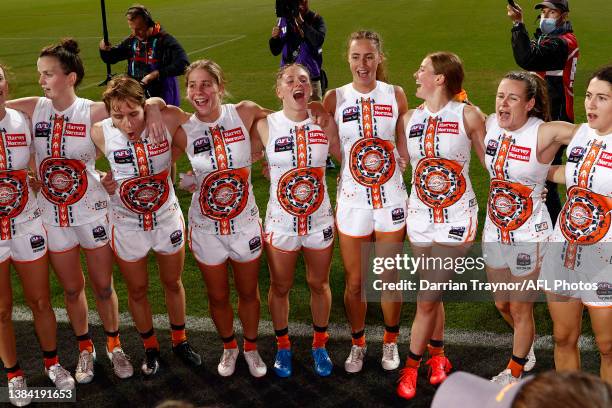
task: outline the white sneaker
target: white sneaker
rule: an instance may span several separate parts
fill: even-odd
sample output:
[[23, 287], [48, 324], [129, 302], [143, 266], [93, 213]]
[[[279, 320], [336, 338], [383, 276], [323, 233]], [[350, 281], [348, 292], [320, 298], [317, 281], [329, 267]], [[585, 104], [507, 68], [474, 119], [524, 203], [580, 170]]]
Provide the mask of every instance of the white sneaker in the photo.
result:
[[95, 348], [91, 354], [88, 350], [81, 351], [79, 357], [75, 373], [75, 378], [77, 382], [81, 384], [85, 384], [89, 383], [93, 380], [94, 374], [94, 364], [96, 357]]
[[534, 346], [533, 343], [526, 357], [527, 361], [524, 366], [524, 369], [523, 367], [524, 372], [528, 372], [532, 370], [534, 367], [536, 363], [536, 357], [534, 351]]
[[71, 390], [75, 388], [75, 382], [73, 378], [67, 370], [65, 369], [58, 363], [48, 368], [49, 369], [45, 368], [45, 373], [58, 389], [63, 390]]
[[512, 384], [517, 382], [523, 377], [515, 377], [511, 374], [511, 370], [509, 369], [505, 369], [496, 376], [493, 377], [490, 381], [497, 384], [505, 386], [506, 385]]
[[267, 374], [267, 369], [266, 365], [261, 358], [257, 350], [250, 351], [244, 351], [244, 357], [246, 361], [251, 375], [254, 377], [258, 378], [263, 376]]
[[230, 349], [224, 349], [221, 359], [218, 365], [218, 374], [225, 377], [230, 376], [234, 373], [237, 357], [238, 359], [239, 349], [237, 348], [232, 348]]
[[121, 347], [115, 347], [112, 352], [112, 353], [107, 351], [107, 355], [110, 361], [111, 361], [111, 365], [115, 374], [118, 378], [123, 379], [129, 378], [133, 376], [133, 367], [128, 356], [124, 352]]
[[384, 370], [393, 370], [398, 368], [400, 364], [400, 360], [397, 343], [393, 342], [394, 343], [383, 343], [381, 364]]
[[353, 344], [349, 355], [345, 361], [345, 370], [350, 373], [356, 373], [362, 370], [364, 360], [367, 350], [367, 346], [361, 347]]
[[12, 405], [19, 407], [27, 406], [31, 403], [32, 399], [27, 393], [28, 389], [24, 376], [17, 376], [8, 381], [9, 396], [9, 400]]

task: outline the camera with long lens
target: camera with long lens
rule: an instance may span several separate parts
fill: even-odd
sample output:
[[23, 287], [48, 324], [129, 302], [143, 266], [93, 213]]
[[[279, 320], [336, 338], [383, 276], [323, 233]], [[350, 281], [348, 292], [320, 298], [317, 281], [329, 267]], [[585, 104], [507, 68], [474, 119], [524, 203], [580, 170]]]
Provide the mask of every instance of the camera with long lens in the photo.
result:
[[276, 0], [276, 16], [280, 18], [285, 18], [291, 21], [299, 15], [299, 0]]

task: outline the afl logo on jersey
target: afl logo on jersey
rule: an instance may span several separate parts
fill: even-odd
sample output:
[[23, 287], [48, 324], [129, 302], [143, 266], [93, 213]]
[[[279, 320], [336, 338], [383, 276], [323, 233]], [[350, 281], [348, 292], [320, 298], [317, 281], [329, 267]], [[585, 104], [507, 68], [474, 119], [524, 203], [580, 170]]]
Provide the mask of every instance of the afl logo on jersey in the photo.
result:
[[524, 253], [520, 253], [517, 255], [516, 264], [518, 266], [530, 266], [531, 264], [531, 258], [529, 254]]
[[346, 122], [357, 120], [358, 120], [359, 116], [359, 108], [356, 106], [351, 106], [346, 108], [344, 108], [342, 116], [344, 124]]
[[197, 154], [209, 151], [211, 150], [211, 146], [210, 139], [206, 137], [202, 138], [199, 138], [193, 142], [194, 150], [194, 154]]
[[293, 138], [290, 136], [285, 136], [287, 137], [282, 137], [278, 138], [275, 142], [274, 149], [275, 152], [281, 152], [293, 150]]
[[496, 153], [498, 146], [498, 141], [494, 140], [490, 140], [487, 145], [486, 150], [486, 155], [489, 155], [494, 156]]
[[404, 217], [405, 217], [404, 213], [404, 209], [400, 208], [396, 208], [394, 209], [393, 209], [391, 214], [392, 216], [392, 221], [397, 222], [399, 222], [404, 221]]
[[424, 124], [416, 124], [412, 126], [411, 127], [409, 133], [409, 138], [421, 137], [422, 136], [424, 132], [425, 126]]
[[50, 133], [50, 129], [51, 127], [49, 122], [37, 122], [35, 126], [35, 137], [49, 137]]
[[261, 248], [261, 238], [258, 236], [256, 236], [249, 241], [249, 250], [252, 251], [259, 250], [257, 249]]
[[93, 227], [92, 234], [93, 236], [95, 241], [99, 241], [106, 240], [107, 238], [106, 230], [104, 226], [100, 225], [99, 225], [94, 228]]
[[570, 152], [567, 161], [571, 163], [578, 163], [583, 156], [585, 152], [586, 148], [578, 146], [577, 147], [573, 147]]
[[172, 245], [176, 245], [182, 243], [183, 237], [183, 231], [181, 230], [177, 230], [173, 232], [172, 232], [170, 236], [170, 240]]
[[612, 296], [612, 283], [608, 282], [598, 282], [597, 285], [597, 290], [596, 292], [599, 297], [608, 297]]
[[133, 157], [131, 149], [121, 149], [121, 150], [114, 151], [113, 156], [115, 163], [121, 164], [132, 163], [133, 161]]
[[34, 235], [30, 238], [31, 248], [35, 251], [33, 252], [37, 252], [37, 250], [41, 250], [45, 245], [45, 240], [43, 236], [39, 235]]

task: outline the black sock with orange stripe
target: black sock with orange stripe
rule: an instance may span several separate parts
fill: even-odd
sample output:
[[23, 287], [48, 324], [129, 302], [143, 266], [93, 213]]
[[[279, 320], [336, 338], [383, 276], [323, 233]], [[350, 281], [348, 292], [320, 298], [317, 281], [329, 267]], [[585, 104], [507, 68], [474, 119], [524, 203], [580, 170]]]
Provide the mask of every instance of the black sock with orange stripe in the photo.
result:
[[159, 352], [160, 347], [157, 338], [155, 334], [154, 328], [151, 328], [150, 330], [144, 333], [140, 333], [141, 339], [142, 339], [145, 350], [158, 350]]
[[358, 332], [355, 332], [351, 333], [352, 341], [352, 345], [355, 345], [361, 347], [365, 347], [366, 343], [365, 333], [365, 329], [362, 330]]
[[431, 357], [443, 357], [445, 356], [444, 347], [444, 342], [445, 341], [441, 340], [430, 339], [429, 343], [427, 347], [429, 353]]
[[222, 337], [223, 347], [225, 349], [235, 349], [239, 346], [238, 345], [233, 332], [232, 335], [227, 337]]
[[507, 369], [510, 369], [513, 377], [517, 378], [521, 377], [522, 374], [524, 369], [524, 366], [528, 360], [527, 358], [521, 358], [514, 355], [512, 355], [512, 357], [508, 364]]
[[422, 359], [422, 355], [417, 355], [410, 351], [406, 362], [406, 367], [411, 368], [418, 368]]
[[56, 364], [59, 364], [59, 361], [57, 353], [57, 349], [56, 349], [49, 351], [44, 351], [43, 349], [43, 360], [45, 368], [48, 369], [52, 366]]
[[385, 325], [385, 329], [384, 334], [383, 341], [385, 344], [392, 343], [397, 343], [397, 339], [399, 335], [400, 329], [400, 325], [390, 326]]
[[5, 369], [7, 373], [7, 377], [9, 381], [14, 378], [17, 377], [24, 377], [24, 373], [20, 366], [18, 362], [12, 367], [6, 368]]
[[82, 335], [76, 336], [78, 342], [79, 352], [86, 350], [90, 353], [93, 353], [94, 349], [94, 345], [89, 332], [86, 333]]
[[291, 344], [288, 333], [288, 327], [279, 330], [275, 330], [275, 334], [277, 342], [277, 348], [280, 350], [287, 350], [291, 348]]
[[327, 332], [328, 328], [327, 326], [323, 327], [317, 326], [313, 324], [313, 331], [314, 329], [313, 337], [312, 348], [325, 348], [327, 342], [329, 338], [329, 334]]

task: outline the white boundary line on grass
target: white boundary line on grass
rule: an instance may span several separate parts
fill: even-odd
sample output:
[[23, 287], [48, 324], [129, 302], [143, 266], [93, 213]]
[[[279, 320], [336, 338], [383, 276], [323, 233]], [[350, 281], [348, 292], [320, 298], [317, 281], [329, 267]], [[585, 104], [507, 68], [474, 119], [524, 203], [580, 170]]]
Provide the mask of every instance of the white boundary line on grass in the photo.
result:
[[[462, 330], [446, 329], [444, 343], [452, 345], [503, 348], [512, 348], [512, 333], [501, 334], [488, 332], [473, 332]], [[212, 333], [217, 333], [211, 318], [186, 316], [186, 326], [188, 331], [196, 331]], [[351, 338], [348, 324], [331, 323], [329, 327], [330, 334], [333, 338], [347, 340]], [[304, 323], [289, 323], [290, 333], [297, 336], [312, 336], [312, 326]], [[29, 308], [22, 306], [16, 306], [13, 310], [13, 321], [32, 321], [32, 315]], [[552, 350], [553, 346], [552, 335], [538, 336], [535, 342], [535, 350]], [[582, 351], [598, 351], [593, 336], [581, 336], [579, 346]], [[168, 329], [170, 326], [167, 315], [153, 315], [153, 324], [156, 329]], [[383, 326], [366, 326], [366, 334], [373, 339], [381, 339], [383, 335]], [[259, 335], [273, 335], [274, 332], [271, 321], [261, 320], [259, 328]], [[69, 323], [66, 310], [62, 308], [54, 308], [57, 321], [63, 323]], [[121, 326], [133, 327], [132, 317], [127, 313], [120, 313], [119, 322]], [[97, 313], [89, 310], [89, 321], [91, 325], [101, 326], [101, 321]], [[407, 343], [409, 339], [409, 330], [402, 330], [400, 337], [400, 343]], [[241, 333], [241, 328], [239, 322], [235, 321], [235, 333]]]
[[[245, 35], [241, 35], [204, 47], [199, 49], [193, 50], [187, 53], [188, 56], [204, 51], [232, 42], [240, 40], [247, 37]], [[91, 88], [98, 86], [99, 82], [93, 82], [95, 83], [90, 83], [86, 85], [79, 87], [78, 90], [83, 90]]]

